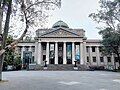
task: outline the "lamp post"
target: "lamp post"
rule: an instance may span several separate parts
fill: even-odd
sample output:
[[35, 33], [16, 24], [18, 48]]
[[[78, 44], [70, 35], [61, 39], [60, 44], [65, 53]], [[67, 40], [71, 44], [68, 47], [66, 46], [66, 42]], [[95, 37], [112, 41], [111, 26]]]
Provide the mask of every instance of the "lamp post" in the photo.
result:
[[77, 61], [75, 59], [74, 63], [75, 61], [74, 70], [78, 70], [77, 63]]
[[74, 61], [75, 63], [74, 67], [77, 67], [77, 61]]
[[44, 67], [47, 67], [47, 63], [46, 65], [47, 61], [45, 59], [45, 63]]
[[44, 68], [42, 69], [47, 69], [47, 61], [45, 59], [44, 63], [45, 61]]

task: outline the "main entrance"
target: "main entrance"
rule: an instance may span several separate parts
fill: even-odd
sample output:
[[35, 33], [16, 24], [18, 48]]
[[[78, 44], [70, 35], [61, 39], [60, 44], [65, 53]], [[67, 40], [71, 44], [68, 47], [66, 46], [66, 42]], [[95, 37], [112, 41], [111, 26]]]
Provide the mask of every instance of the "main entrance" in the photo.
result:
[[67, 47], [66, 45], [67, 51], [66, 49], [67, 53], [66, 51], [67, 56], [66, 54], [67, 58], [66, 56], [67, 60], [67, 64], [72, 64], [72, 43], [67, 43]]
[[63, 64], [63, 43], [58, 43], [58, 64]]
[[[56, 42], [58, 43], [54, 42], [50, 42], [49, 44], [42, 44], [43, 48], [43, 52], [42, 50], [43, 54], [42, 59], [44, 62], [45, 60], [49, 63], [47, 64], [74, 64], [74, 61], [78, 61], [76, 62], [80, 63], [80, 44], [81, 43], [77, 42], [72, 43], [74, 42]], [[49, 52], [46, 51], [49, 50]], [[47, 56], [48, 54], [48, 58]]]
[[49, 54], [50, 60], [50, 64], [55, 64], [55, 44], [54, 43], [50, 43], [50, 46], [49, 51], [50, 49]]

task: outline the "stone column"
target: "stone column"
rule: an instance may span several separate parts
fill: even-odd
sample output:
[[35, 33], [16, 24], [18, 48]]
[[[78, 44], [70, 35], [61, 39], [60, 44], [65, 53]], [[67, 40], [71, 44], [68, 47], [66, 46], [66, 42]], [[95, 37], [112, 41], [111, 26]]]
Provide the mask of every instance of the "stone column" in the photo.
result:
[[89, 46], [89, 54], [90, 62], [91, 66], [93, 62], [92, 59], [92, 48], [93, 47]]
[[83, 61], [84, 59], [84, 64], [87, 64], [87, 60], [86, 49], [86, 42], [84, 40], [83, 44], [83, 48], [84, 46], [83, 50], [84, 48], [83, 53], [84, 58]]
[[49, 63], [49, 42], [47, 42], [46, 49], [46, 59], [48, 65]]
[[104, 56], [104, 60], [105, 68], [108, 68], [108, 65], [107, 56]]
[[42, 60], [42, 55], [41, 52], [42, 54], [42, 49], [41, 42], [38, 42], [38, 55], [37, 64], [41, 64]]
[[83, 51], [83, 43], [81, 41], [80, 46], [80, 64], [84, 64], [84, 63], [83, 56], [84, 58]]
[[32, 46], [29, 46], [29, 51], [33, 52], [32, 51]]
[[100, 58], [99, 47], [97, 45], [96, 50], [96, 54], [97, 64], [99, 67], [100, 63]]
[[64, 42], [63, 45], [63, 64], [66, 64], [67, 63], [66, 56], [66, 42]]
[[[32, 52], [32, 46], [29, 46], [28, 52], [29, 51]], [[31, 57], [31, 60], [29, 60], [29, 63], [33, 63], [32, 57]], [[34, 54], [32, 53], [32, 54]], [[32, 56], [34, 56], [32, 55]]]
[[112, 54], [111, 58], [111, 62], [113, 66], [115, 66], [114, 63], [114, 54]]
[[55, 64], [58, 64], [58, 42], [55, 42]]
[[76, 43], [72, 42], [72, 64], [74, 64], [75, 58], [75, 44]]
[[[23, 52], [25, 51], [25, 47], [23, 46], [22, 45], [21, 52], [21, 57], [22, 65], [23, 65]], [[22, 66], [22, 67], [23, 67], [23, 66]]]
[[38, 42], [35, 42], [35, 58], [34, 56], [35, 60], [35, 61], [37, 65], [38, 55]]

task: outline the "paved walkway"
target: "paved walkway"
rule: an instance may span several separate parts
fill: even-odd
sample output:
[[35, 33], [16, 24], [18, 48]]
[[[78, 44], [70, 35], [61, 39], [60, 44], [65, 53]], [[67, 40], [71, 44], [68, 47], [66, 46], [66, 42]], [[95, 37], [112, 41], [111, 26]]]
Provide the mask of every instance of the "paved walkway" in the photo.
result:
[[9, 72], [4, 72], [3, 75], [4, 80], [8, 80], [8, 82], [0, 83], [0, 90], [120, 90], [120, 73], [111, 72], [99, 71], [13, 71]]

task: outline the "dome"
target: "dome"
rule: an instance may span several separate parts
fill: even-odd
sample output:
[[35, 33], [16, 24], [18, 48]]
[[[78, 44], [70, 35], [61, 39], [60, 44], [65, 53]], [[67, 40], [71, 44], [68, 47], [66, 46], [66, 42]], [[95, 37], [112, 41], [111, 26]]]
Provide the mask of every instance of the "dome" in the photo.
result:
[[60, 20], [61, 21], [56, 22], [52, 27], [53, 28], [63, 27], [64, 28], [69, 28], [67, 24], [64, 22]]

